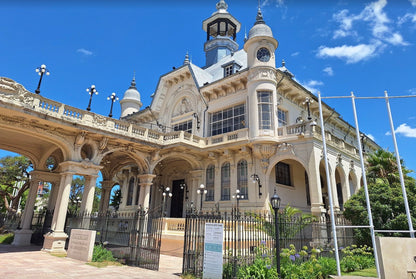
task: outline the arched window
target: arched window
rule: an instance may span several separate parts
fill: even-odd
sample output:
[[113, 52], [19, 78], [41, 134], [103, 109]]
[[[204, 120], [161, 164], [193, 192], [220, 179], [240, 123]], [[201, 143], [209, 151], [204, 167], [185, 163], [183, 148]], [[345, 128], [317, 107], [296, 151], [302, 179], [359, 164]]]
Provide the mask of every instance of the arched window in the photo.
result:
[[248, 199], [248, 184], [247, 165], [247, 161], [245, 160], [241, 160], [238, 162], [237, 169], [237, 186], [240, 191], [240, 193], [243, 197], [243, 199]]
[[230, 200], [230, 163], [224, 163], [221, 168], [221, 200]]
[[214, 201], [214, 190], [215, 172], [215, 166], [213, 165], [209, 165], [206, 170], [206, 188], [207, 192], [206, 197], [206, 201]]
[[128, 190], [127, 201], [127, 205], [132, 205], [133, 200], [134, 184], [134, 179], [135, 178], [131, 177], [129, 183]]

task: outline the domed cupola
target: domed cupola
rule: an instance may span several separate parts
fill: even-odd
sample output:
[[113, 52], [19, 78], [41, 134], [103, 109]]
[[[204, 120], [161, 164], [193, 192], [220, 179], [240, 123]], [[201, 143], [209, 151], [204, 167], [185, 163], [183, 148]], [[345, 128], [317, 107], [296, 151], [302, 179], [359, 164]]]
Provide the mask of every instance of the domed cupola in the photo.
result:
[[121, 110], [121, 118], [139, 111], [142, 105], [140, 94], [137, 89], [136, 86], [135, 78], [134, 76], [130, 86], [125, 92], [122, 100], [120, 100]]
[[225, 56], [237, 51], [239, 46], [236, 42], [236, 34], [240, 31], [241, 23], [230, 14], [227, 11], [228, 6], [224, 0], [220, 0], [216, 5], [217, 11], [212, 14], [209, 18], [203, 21], [203, 30], [207, 32], [207, 40], [204, 46], [204, 50], [206, 53], [206, 68], [216, 63]]
[[258, 10], [256, 18], [256, 22], [255, 22], [253, 27], [251, 28], [249, 32], [248, 39], [249, 40], [254, 38], [259, 39], [265, 38], [269, 40], [273, 43], [275, 50], [278, 46], [278, 42], [273, 36], [272, 30], [271, 29], [265, 22], [260, 8], [258, 8]]
[[248, 57], [248, 67], [261, 66], [266, 66], [275, 67], [275, 58], [274, 53], [278, 46], [278, 42], [273, 36], [271, 28], [265, 23], [260, 7], [259, 7], [257, 12], [256, 21], [251, 29], [250, 29], [247, 41], [245, 40], [244, 49], [247, 53]]

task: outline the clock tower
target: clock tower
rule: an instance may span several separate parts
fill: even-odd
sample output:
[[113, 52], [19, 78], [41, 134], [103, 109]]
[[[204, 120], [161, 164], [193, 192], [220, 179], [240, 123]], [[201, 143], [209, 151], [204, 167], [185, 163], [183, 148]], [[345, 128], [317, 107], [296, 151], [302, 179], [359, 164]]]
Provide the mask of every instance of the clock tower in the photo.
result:
[[248, 111], [252, 112], [249, 116], [250, 138], [261, 138], [267, 140], [267, 138], [277, 136], [278, 119], [277, 118], [277, 106], [276, 85], [277, 87], [275, 60], [275, 54], [278, 44], [277, 40], [273, 36], [271, 28], [265, 22], [259, 6], [254, 26], [250, 29], [248, 39], [243, 46], [247, 54], [247, 66], [249, 70], [247, 85], [248, 95]]

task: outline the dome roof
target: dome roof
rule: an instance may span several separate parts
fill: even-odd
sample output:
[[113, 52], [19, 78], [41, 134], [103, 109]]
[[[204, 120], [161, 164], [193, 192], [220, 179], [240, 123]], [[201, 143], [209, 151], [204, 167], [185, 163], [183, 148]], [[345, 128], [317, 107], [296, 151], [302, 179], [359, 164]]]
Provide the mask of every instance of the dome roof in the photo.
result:
[[253, 27], [250, 29], [248, 39], [250, 39], [256, 37], [270, 37], [274, 39], [273, 36], [273, 34], [271, 28], [267, 25], [263, 19], [263, 17], [260, 8], [259, 8], [257, 13], [256, 20], [256, 21]]
[[124, 100], [127, 101], [136, 101], [140, 102], [141, 101], [140, 98], [141, 98], [140, 94], [137, 89], [136, 86], [135, 78], [134, 77], [131, 83], [131, 85], [125, 92], [122, 101]]

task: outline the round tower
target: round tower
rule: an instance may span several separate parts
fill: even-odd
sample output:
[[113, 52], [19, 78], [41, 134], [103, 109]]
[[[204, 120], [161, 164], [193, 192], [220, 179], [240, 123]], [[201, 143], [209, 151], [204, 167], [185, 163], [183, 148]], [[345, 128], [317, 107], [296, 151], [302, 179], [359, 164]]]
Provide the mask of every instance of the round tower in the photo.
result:
[[121, 109], [121, 118], [139, 111], [142, 105], [141, 99], [140, 98], [140, 94], [137, 89], [136, 86], [135, 78], [134, 76], [130, 86], [125, 92], [123, 97], [120, 101]]
[[265, 22], [259, 6], [254, 26], [250, 29], [248, 38], [244, 45], [244, 49], [247, 54], [247, 64], [249, 71], [247, 84], [248, 96], [249, 100], [248, 105], [248, 111], [252, 112], [249, 117], [250, 127], [250, 138], [260, 137], [277, 136], [278, 121], [276, 112], [277, 106], [276, 89], [277, 83], [276, 79], [275, 56], [275, 52], [278, 46], [278, 42], [273, 36], [271, 28]]

